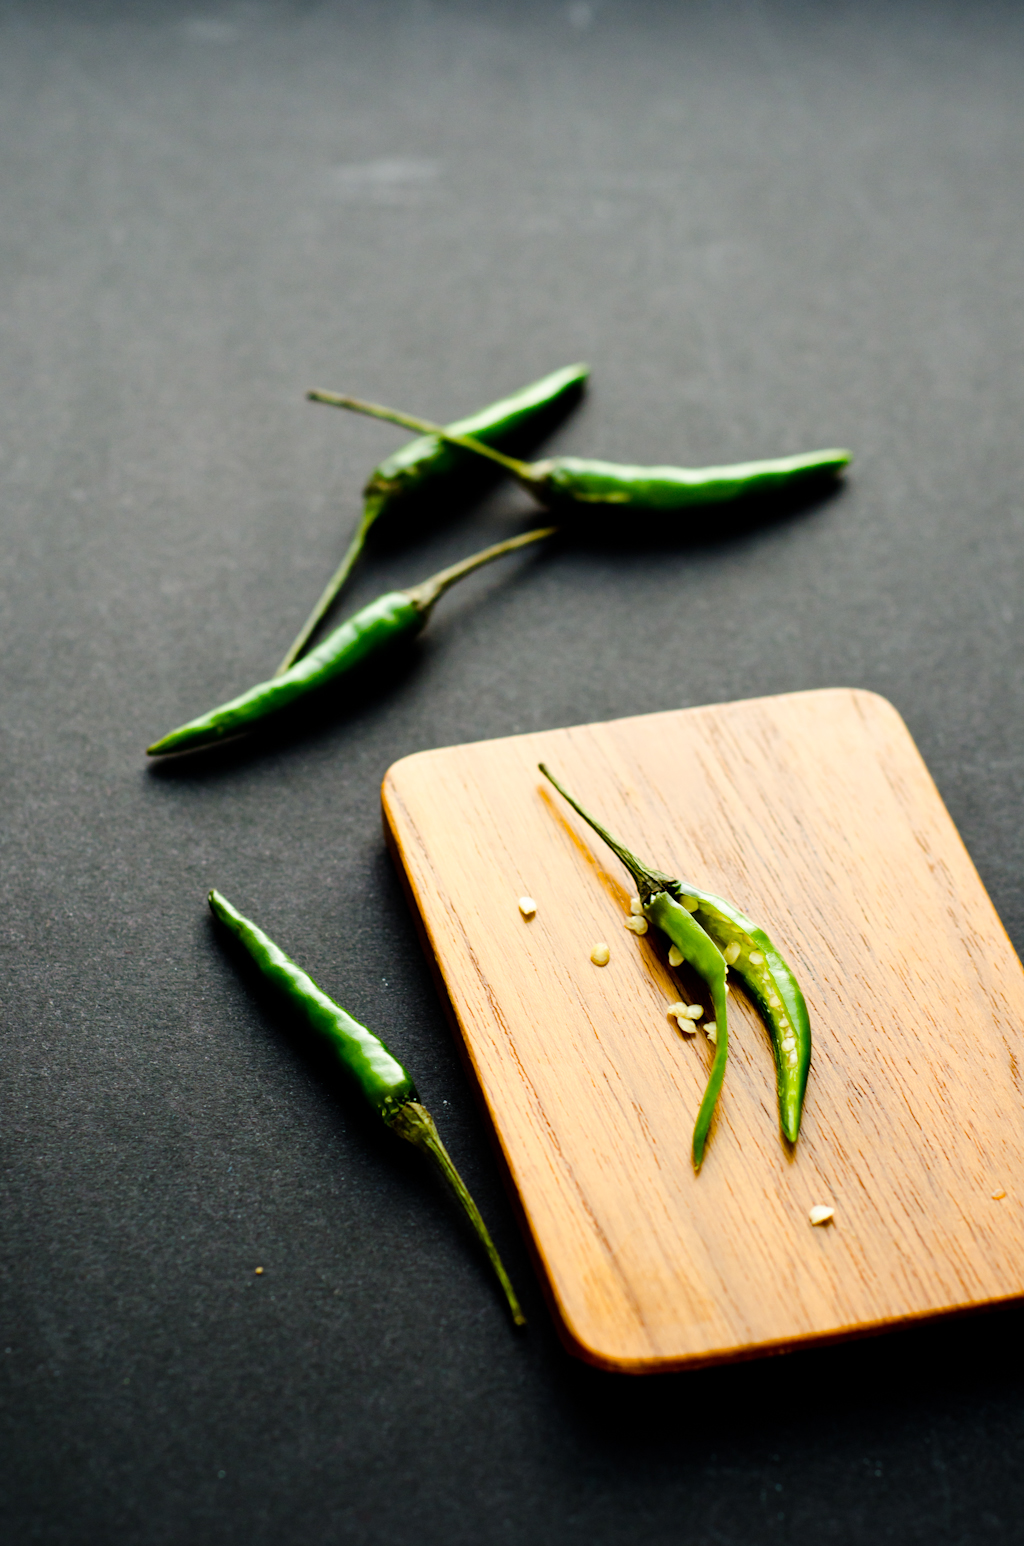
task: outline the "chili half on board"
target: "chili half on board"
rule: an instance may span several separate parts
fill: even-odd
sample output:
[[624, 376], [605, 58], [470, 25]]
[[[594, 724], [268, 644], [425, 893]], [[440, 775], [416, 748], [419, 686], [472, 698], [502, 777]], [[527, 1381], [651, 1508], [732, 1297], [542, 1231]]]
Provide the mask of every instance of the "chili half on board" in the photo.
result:
[[575, 457], [558, 457], [531, 464], [497, 451], [468, 435], [456, 434], [426, 420], [353, 397], [314, 389], [306, 393], [310, 400], [350, 410], [428, 434], [433, 434], [500, 464], [544, 506], [557, 510], [602, 507], [654, 511], [672, 511], [780, 492], [838, 476], [852, 459], [849, 450], [832, 448], [780, 458], [692, 469], [668, 466], [632, 466]]
[[710, 1124], [724, 1078], [728, 1052], [726, 997], [728, 970], [735, 970], [768, 1025], [774, 1055], [780, 1124], [786, 1140], [797, 1142], [811, 1058], [810, 1022], [804, 998], [794, 974], [767, 934], [729, 901], [649, 867], [616, 840], [565, 788], [542, 762], [538, 769], [619, 858], [636, 882], [644, 915], [661, 929], [685, 961], [692, 965], [709, 987], [715, 1012], [716, 1040], [711, 1072], [693, 1131], [692, 1155], [695, 1171], [700, 1169]]
[[[346, 553], [274, 675], [282, 675], [304, 653], [312, 637], [348, 579], [363, 550], [371, 528], [397, 506], [427, 492], [441, 495], [471, 466], [481, 466], [481, 459], [473, 452], [433, 433], [409, 442], [378, 465], [363, 488], [364, 511]], [[528, 435], [534, 438], [572, 406], [583, 393], [590, 370], [585, 364], [576, 364], [557, 371], [447, 427], [445, 435], [467, 435], [490, 447], [510, 449]]]
[[438, 599], [456, 581], [495, 559], [553, 535], [556, 528], [548, 527], [534, 530], [495, 545], [453, 565], [406, 591], [386, 593], [357, 612], [285, 673], [262, 682], [237, 697], [175, 729], [147, 748], [149, 756], [175, 754], [205, 748], [247, 732], [302, 698], [345, 675], [375, 653], [421, 631]]
[[431, 1115], [421, 1103], [413, 1079], [379, 1038], [330, 999], [268, 936], [230, 904], [218, 891], [212, 890], [208, 898], [211, 911], [245, 949], [265, 980], [281, 994], [310, 1030], [330, 1044], [348, 1078], [386, 1127], [429, 1157], [465, 1213], [488, 1258], [503, 1293], [515, 1326], [525, 1326], [525, 1319], [510, 1280], [479, 1211], [442, 1142]]

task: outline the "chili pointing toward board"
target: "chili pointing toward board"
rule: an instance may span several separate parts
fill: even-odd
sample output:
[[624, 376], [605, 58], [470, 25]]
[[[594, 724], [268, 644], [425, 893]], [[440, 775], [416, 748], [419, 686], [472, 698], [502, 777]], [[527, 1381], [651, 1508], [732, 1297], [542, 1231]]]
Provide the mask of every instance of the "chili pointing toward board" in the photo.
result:
[[503, 454], [466, 435], [458, 435], [422, 419], [352, 397], [312, 389], [307, 395], [311, 400], [350, 410], [426, 433], [434, 434], [501, 465], [542, 504], [553, 509], [606, 507], [655, 511], [670, 511], [788, 490], [814, 480], [838, 476], [852, 458], [846, 449], [827, 449], [781, 458], [694, 469], [667, 466], [639, 467], [573, 457], [558, 457], [531, 464]]
[[[282, 675], [305, 651], [309, 641], [337, 597], [361, 554], [369, 532], [377, 520], [388, 515], [396, 505], [428, 490], [441, 494], [470, 464], [480, 464], [473, 452], [433, 433], [413, 440], [384, 460], [374, 471], [363, 490], [364, 513], [344, 557], [274, 675]], [[584, 364], [575, 364], [555, 372], [468, 417], [447, 426], [446, 435], [470, 436], [491, 448], [507, 448], [569, 406], [582, 394], [590, 369]]]
[[437, 599], [456, 581], [497, 558], [554, 534], [554, 526], [528, 532], [490, 547], [442, 571], [407, 591], [391, 592], [378, 597], [331, 633], [322, 643], [283, 674], [258, 684], [234, 699], [176, 729], [146, 748], [151, 756], [198, 750], [251, 730], [257, 724], [356, 667], [375, 652], [422, 630]]
[[781, 1128], [788, 1142], [797, 1142], [811, 1056], [811, 1031], [805, 1000], [793, 973], [766, 933], [725, 899], [650, 868], [610, 836], [607, 830], [569, 794], [543, 763], [538, 769], [621, 860], [636, 882], [644, 915], [660, 928], [709, 986], [716, 1015], [717, 1041], [711, 1072], [693, 1132], [693, 1165], [699, 1171], [712, 1115], [722, 1084], [727, 1059], [726, 980], [730, 966], [741, 979], [767, 1023], [773, 1047]]
[[487, 1255], [504, 1294], [515, 1326], [525, 1325], [525, 1319], [507, 1274], [482, 1218], [444, 1146], [430, 1114], [421, 1103], [412, 1077], [375, 1035], [334, 1002], [253, 923], [236, 910], [218, 891], [212, 890], [208, 898], [212, 912], [246, 950], [264, 978], [277, 989], [313, 1032], [328, 1041], [348, 1077], [387, 1128], [428, 1155], [466, 1214]]

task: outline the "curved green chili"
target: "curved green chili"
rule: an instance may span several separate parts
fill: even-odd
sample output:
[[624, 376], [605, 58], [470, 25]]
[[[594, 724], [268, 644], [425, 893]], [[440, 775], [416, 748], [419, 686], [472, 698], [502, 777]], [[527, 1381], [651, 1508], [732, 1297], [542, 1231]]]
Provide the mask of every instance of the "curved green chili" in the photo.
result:
[[645, 900], [641, 890], [644, 914], [663, 931], [685, 961], [692, 965], [708, 986], [712, 1000], [715, 1022], [715, 1052], [709, 1077], [694, 1125], [691, 1150], [694, 1169], [699, 1171], [711, 1122], [723, 1082], [728, 1058], [727, 993], [727, 965], [716, 945], [679, 901], [667, 891], [648, 892]]
[[526, 1324], [515, 1292], [482, 1218], [442, 1142], [430, 1114], [420, 1102], [413, 1079], [380, 1039], [336, 1004], [253, 923], [239, 912], [215, 889], [207, 896], [212, 912], [242, 944], [264, 978], [276, 988], [316, 1035], [327, 1039], [346, 1074], [375, 1113], [391, 1131], [429, 1156], [464, 1210], [485, 1251], [503, 1291], [515, 1325]]
[[699, 1169], [709, 1125], [724, 1076], [727, 1053], [725, 994], [727, 969], [736, 971], [768, 1025], [775, 1063], [780, 1122], [784, 1136], [793, 1143], [797, 1142], [811, 1056], [811, 1029], [806, 1004], [794, 974], [767, 935], [730, 902], [648, 866], [610, 836], [607, 830], [569, 794], [543, 763], [539, 770], [613, 851], [635, 880], [644, 914], [661, 929], [709, 986], [716, 1017], [717, 1043], [710, 1078], [695, 1126], [693, 1145], [694, 1167]]
[[740, 978], [768, 1026], [775, 1060], [780, 1126], [789, 1143], [797, 1142], [811, 1058], [811, 1033], [809, 1016], [804, 998], [794, 974], [767, 934], [730, 902], [686, 883], [686, 901], [697, 900], [694, 916], [718, 946], [730, 968]]
[[[373, 472], [363, 491], [364, 507], [362, 518], [341, 562], [274, 675], [282, 675], [297, 660], [344, 585], [362, 551], [370, 529], [381, 516], [387, 516], [396, 505], [436, 487], [439, 493], [446, 482], [465, 472], [470, 465], [480, 466], [479, 458], [433, 433], [413, 440], [384, 460]], [[543, 432], [545, 424], [565, 410], [582, 394], [590, 369], [584, 364], [576, 364], [553, 373], [447, 427], [446, 434], [471, 436], [489, 447], [509, 449], [528, 433]]]
[[846, 449], [826, 449], [787, 457], [697, 469], [631, 466], [574, 457], [558, 457], [531, 464], [498, 452], [467, 435], [456, 434], [418, 418], [349, 396], [314, 390], [306, 395], [312, 400], [347, 409], [438, 436], [500, 464], [543, 505], [554, 509], [605, 506], [653, 511], [669, 511], [786, 490], [809, 481], [838, 475], [852, 458]]
[[200, 749], [245, 732], [277, 712], [353, 669], [370, 655], [404, 637], [412, 637], [423, 628], [436, 601], [450, 585], [486, 563], [553, 534], [555, 528], [549, 527], [529, 532], [490, 547], [446, 569], [407, 591], [385, 593], [333, 631], [322, 643], [283, 674], [258, 684], [234, 699], [176, 729], [147, 748], [147, 755], [163, 755]]

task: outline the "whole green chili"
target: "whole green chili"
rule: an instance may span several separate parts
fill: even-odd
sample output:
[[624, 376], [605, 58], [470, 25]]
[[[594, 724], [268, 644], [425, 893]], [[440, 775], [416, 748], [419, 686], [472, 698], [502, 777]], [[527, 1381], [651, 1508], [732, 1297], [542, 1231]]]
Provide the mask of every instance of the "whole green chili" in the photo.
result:
[[307, 395], [310, 399], [436, 435], [500, 464], [543, 505], [554, 509], [606, 507], [669, 511], [787, 490], [810, 481], [838, 475], [852, 458], [846, 449], [828, 449], [779, 458], [729, 465], [690, 469], [666, 466], [631, 466], [574, 457], [558, 457], [531, 464], [494, 450], [469, 436], [450, 432], [425, 420], [352, 397], [312, 389]]
[[212, 890], [207, 898], [213, 912], [245, 949], [265, 979], [276, 988], [315, 1034], [326, 1039], [348, 1077], [383, 1123], [398, 1136], [427, 1154], [464, 1210], [489, 1259], [503, 1291], [515, 1325], [526, 1324], [515, 1292], [479, 1211], [441, 1141], [432, 1117], [420, 1101], [413, 1079], [382, 1041], [332, 1000], [253, 923], [236, 910], [218, 891]]
[[[344, 557], [274, 675], [282, 675], [306, 649], [307, 644], [347, 580], [362, 551], [369, 532], [377, 520], [389, 514], [396, 505], [428, 490], [441, 493], [452, 479], [464, 473], [470, 465], [480, 466], [480, 459], [471, 452], [433, 433], [413, 440], [384, 460], [374, 471], [363, 490], [364, 506], [362, 517]], [[581, 395], [590, 370], [585, 364], [576, 364], [553, 373], [447, 427], [447, 435], [469, 435], [486, 446], [508, 449], [530, 433], [540, 429]]]
[[741, 978], [767, 1023], [774, 1054], [780, 1122], [784, 1136], [791, 1143], [797, 1142], [811, 1056], [811, 1032], [806, 1003], [793, 973], [767, 934], [728, 901], [649, 867], [623, 846], [565, 789], [544, 764], [538, 764], [541, 772], [621, 860], [636, 882], [644, 914], [666, 934], [685, 961], [689, 962], [710, 987], [715, 1013], [717, 1041], [710, 1077], [693, 1132], [693, 1164], [699, 1170], [711, 1118], [724, 1076], [727, 1057], [726, 978], [730, 967]]
[[488, 562], [552, 535], [556, 528], [549, 527], [525, 533], [464, 559], [408, 590], [383, 594], [333, 631], [324, 641], [282, 675], [258, 684], [234, 699], [176, 729], [148, 747], [148, 755], [163, 755], [200, 749], [245, 732], [301, 698], [352, 670], [374, 653], [422, 630], [436, 601], [453, 583]]

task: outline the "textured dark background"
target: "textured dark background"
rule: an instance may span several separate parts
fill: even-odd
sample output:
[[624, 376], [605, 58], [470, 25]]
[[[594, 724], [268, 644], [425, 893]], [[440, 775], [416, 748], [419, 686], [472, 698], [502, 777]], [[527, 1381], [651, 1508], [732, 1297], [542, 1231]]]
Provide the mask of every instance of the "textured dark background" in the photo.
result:
[[[886, 693], [906, 717], [1012, 935], [1024, 943], [1020, 633], [1024, 374], [1024, 7], [986, 3], [474, 3], [464, 0], [196, 5], [0, 3], [0, 492], [4, 618], [0, 1361], [0, 1523], [13, 1543], [684, 1543], [688, 1546], [894, 1542], [944, 1546], [1024, 1541], [1024, 1314], [1012, 1311], [827, 1351], [687, 1376], [630, 1381], [569, 1360], [552, 1333], [380, 835], [377, 786], [392, 760], [426, 746], [789, 689], [850, 683]], [[146, 741], [270, 671], [341, 553], [366, 472], [402, 435], [302, 402], [309, 384], [361, 391], [437, 417], [453, 416], [577, 357], [593, 362], [592, 396], [553, 443], [613, 458], [702, 462], [848, 443], [858, 458], [844, 493], [789, 520], [699, 546], [575, 549], [492, 568], [447, 597], [414, 658], [362, 702], [253, 753], [160, 774], [144, 764]], [[207, 925], [203, 893], [217, 884], [408, 1060], [524, 1291], [532, 1326], [517, 1340], [465, 1231], [415, 1159], [375, 1135], [253, 990]], [[350, 602], [411, 581], [527, 520], [527, 500], [507, 489], [367, 562]]]

